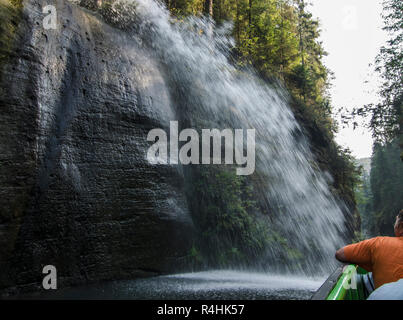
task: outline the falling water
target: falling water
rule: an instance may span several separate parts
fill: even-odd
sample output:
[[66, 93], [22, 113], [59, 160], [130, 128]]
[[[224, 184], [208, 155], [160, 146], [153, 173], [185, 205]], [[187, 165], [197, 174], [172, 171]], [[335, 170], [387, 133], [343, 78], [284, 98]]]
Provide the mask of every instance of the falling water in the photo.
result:
[[[151, 55], [160, 61], [168, 83], [172, 90], [173, 105], [176, 105], [176, 115], [182, 127], [209, 128], [256, 129], [256, 174], [266, 182], [260, 191], [272, 208], [276, 208], [275, 216], [276, 226], [285, 234], [290, 245], [307, 254], [308, 260], [302, 272], [328, 273], [334, 266], [334, 250], [342, 243], [341, 234], [345, 222], [339, 201], [333, 196], [328, 187], [329, 178], [311, 165], [315, 162], [306, 140], [302, 135], [301, 130], [288, 105], [289, 98], [285, 90], [272, 87], [262, 81], [251, 71], [240, 71], [230, 61], [230, 52], [233, 41], [228, 35], [229, 26], [218, 28], [210, 20], [192, 17], [183, 22], [172, 21], [170, 14], [160, 3], [150, 0], [126, 0], [115, 2], [113, 6], [115, 13], [110, 19], [122, 28], [130, 31], [134, 39], [149, 51]], [[278, 248], [267, 248], [268, 255], [274, 262]], [[283, 264], [280, 268], [286, 272], [288, 266]]]

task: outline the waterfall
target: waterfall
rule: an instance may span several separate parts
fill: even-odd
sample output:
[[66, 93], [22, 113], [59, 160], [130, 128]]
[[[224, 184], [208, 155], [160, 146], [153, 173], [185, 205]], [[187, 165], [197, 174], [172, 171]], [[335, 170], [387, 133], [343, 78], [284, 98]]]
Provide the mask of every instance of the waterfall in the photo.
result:
[[[251, 70], [239, 70], [231, 61], [231, 48], [234, 42], [229, 35], [230, 26], [216, 27], [210, 19], [191, 17], [181, 22], [174, 21], [165, 7], [157, 1], [149, 0], [122, 0], [113, 3], [113, 14], [108, 18], [115, 24], [131, 33], [136, 40], [154, 57], [159, 60], [167, 81], [171, 89], [171, 99], [176, 108], [176, 116], [181, 128], [256, 129], [256, 170], [253, 176], [262, 182], [259, 193], [273, 210], [269, 213], [261, 212], [261, 219], [268, 224], [273, 224], [286, 239], [289, 247], [297, 249], [305, 255], [306, 261], [298, 272], [313, 273], [328, 273], [335, 265], [334, 252], [342, 243], [342, 234], [345, 224], [343, 212], [343, 205], [330, 191], [328, 185], [330, 177], [314, 167], [315, 160], [310, 150], [308, 142], [288, 105], [290, 99], [285, 89], [265, 83]], [[267, 249], [267, 270], [283, 271], [296, 270], [284, 262], [276, 262], [276, 257], [283, 248], [275, 244]]]

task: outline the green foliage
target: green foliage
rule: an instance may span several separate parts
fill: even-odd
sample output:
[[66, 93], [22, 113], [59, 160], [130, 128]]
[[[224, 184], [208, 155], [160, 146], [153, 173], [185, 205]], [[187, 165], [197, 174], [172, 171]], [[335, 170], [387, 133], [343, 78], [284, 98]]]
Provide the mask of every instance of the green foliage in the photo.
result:
[[168, 9], [175, 15], [179, 17], [181, 16], [192, 15], [200, 15], [204, 10], [204, 1], [202, 0], [166, 0], [164, 1]]
[[[23, 0], [8, 0], [9, 3], [16, 8], [21, 8], [22, 6], [22, 4]], [[4, 1], [7, 2], [7, 0]]]
[[194, 243], [193, 245], [189, 251], [188, 258], [189, 262], [195, 267], [202, 265], [203, 261], [203, 257], [200, 251], [196, 245]]
[[357, 184], [355, 190], [355, 196], [357, 204], [357, 209], [360, 215], [361, 225], [361, 229], [360, 233], [361, 235], [360, 239], [364, 237], [364, 238], [368, 238], [372, 235], [370, 230], [373, 229], [372, 226], [373, 221], [372, 214], [372, 195], [370, 183], [370, 178], [367, 172], [362, 170], [361, 178]]
[[369, 128], [373, 131], [373, 135], [377, 142], [390, 142], [396, 138], [400, 138], [400, 145], [403, 150], [403, 139], [402, 135], [403, 125], [403, 36], [403, 2], [400, 0], [383, 0], [383, 8], [384, 30], [388, 32], [389, 37], [385, 46], [381, 47], [380, 51], [375, 60], [375, 69], [381, 77], [383, 82], [380, 89], [379, 94], [381, 102], [377, 104], [371, 104], [355, 109], [352, 115], [354, 119], [356, 115], [365, 117], [370, 116]]
[[337, 153], [341, 155], [337, 162], [336, 166], [339, 166], [336, 170], [340, 175], [338, 178], [342, 180], [339, 187], [347, 194], [353, 194], [356, 187], [360, 182], [361, 169], [357, 168], [354, 162], [354, 158], [351, 154], [351, 151], [348, 149], [343, 149], [338, 146], [337, 148], [339, 149]]
[[196, 186], [189, 196], [193, 200], [192, 205], [196, 224], [200, 231], [201, 237], [199, 247], [207, 263], [217, 263], [221, 266], [236, 263], [248, 263], [248, 259], [255, 258], [263, 253], [270, 240], [270, 231], [266, 223], [259, 220], [255, 202], [253, 198], [253, 187], [247, 183], [244, 177], [236, 176], [234, 168], [220, 167], [202, 167], [196, 174]]
[[393, 141], [384, 145], [378, 144], [374, 144], [374, 153], [371, 165], [371, 174], [370, 179], [372, 195], [372, 206], [373, 222], [371, 228], [372, 233], [384, 235], [393, 235], [393, 225], [397, 214], [403, 207], [403, 164], [399, 159], [400, 150], [397, 141]]
[[13, 47], [15, 40], [15, 35], [21, 18], [21, 14], [22, 0], [0, 0], [0, 69], [3, 64], [8, 58]]
[[378, 143], [374, 145], [373, 155], [371, 163], [371, 172], [369, 177], [364, 174], [362, 178], [362, 182], [357, 191], [358, 210], [360, 212], [362, 224], [362, 232], [366, 237], [384, 235], [393, 235], [393, 225], [397, 214], [403, 207], [403, 164], [399, 159], [400, 150], [397, 140], [383, 145]]

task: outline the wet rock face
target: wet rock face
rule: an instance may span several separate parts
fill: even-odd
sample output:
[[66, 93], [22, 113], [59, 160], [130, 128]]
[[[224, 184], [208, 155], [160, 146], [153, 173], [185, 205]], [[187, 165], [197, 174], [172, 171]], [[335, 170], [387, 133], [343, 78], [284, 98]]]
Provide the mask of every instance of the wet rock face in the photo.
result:
[[191, 246], [192, 223], [183, 190], [183, 176], [178, 167], [153, 166], [145, 159], [149, 143], [145, 140], [151, 128], [166, 127], [175, 117], [167, 89], [157, 63], [150, 57], [128, 36], [103, 23], [92, 14], [65, 1], [56, 1], [58, 20], [57, 30], [43, 28], [42, 1], [26, 1], [11, 54], [1, 70], [0, 97], [0, 266], [1, 272], [0, 287], [40, 285], [42, 278], [42, 267], [49, 264], [57, 267], [60, 286], [107, 279], [134, 277], [152, 272], [169, 272], [179, 267]]

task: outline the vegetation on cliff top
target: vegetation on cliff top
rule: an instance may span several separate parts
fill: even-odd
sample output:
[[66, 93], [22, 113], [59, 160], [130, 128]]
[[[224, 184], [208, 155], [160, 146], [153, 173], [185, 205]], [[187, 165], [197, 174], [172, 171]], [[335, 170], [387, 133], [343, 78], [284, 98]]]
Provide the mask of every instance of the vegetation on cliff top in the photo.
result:
[[11, 52], [14, 44], [16, 31], [21, 18], [21, 14], [22, 0], [0, 0], [0, 69]]
[[330, 134], [336, 130], [336, 126], [331, 118], [331, 106], [328, 92], [329, 84], [332, 74], [324, 65], [322, 59], [326, 54], [319, 39], [320, 32], [319, 23], [309, 12], [307, 3], [303, 0], [216, 0], [212, 1], [196, 0], [191, 1], [177, 0], [164, 0], [167, 6], [173, 14], [180, 16], [191, 14], [199, 15], [212, 13], [213, 20], [219, 25], [226, 21], [233, 21], [233, 36], [236, 42], [234, 53], [237, 63], [242, 66], [251, 64], [265, 78], [274, 78], [282, 79], [295, 98], [301, 102], [318, 124]]
[[[386, 146], [396, 139], [399, 140], [401, 151], [403, 150], [403, 2], [400, 0], [383, 0], [383, 14], [384, 26], [383, 30], [387, 32], [388, 38], [385, 45], [381, 47], [380, 51], [375, 60], [375, 70], [380, 77], [382, 82], [378, 92], [380, 99], [380, 103], [373, 103], [363, 106], [358, 106], [351, 115], [345, 116], [349, 120], [356, 121], [357, 116], [362, 117], [369, 120], [367, 126], [372, 132], [376, 143], [382, 145]], [[403, 151], [400, 155], [403, 162]]]

